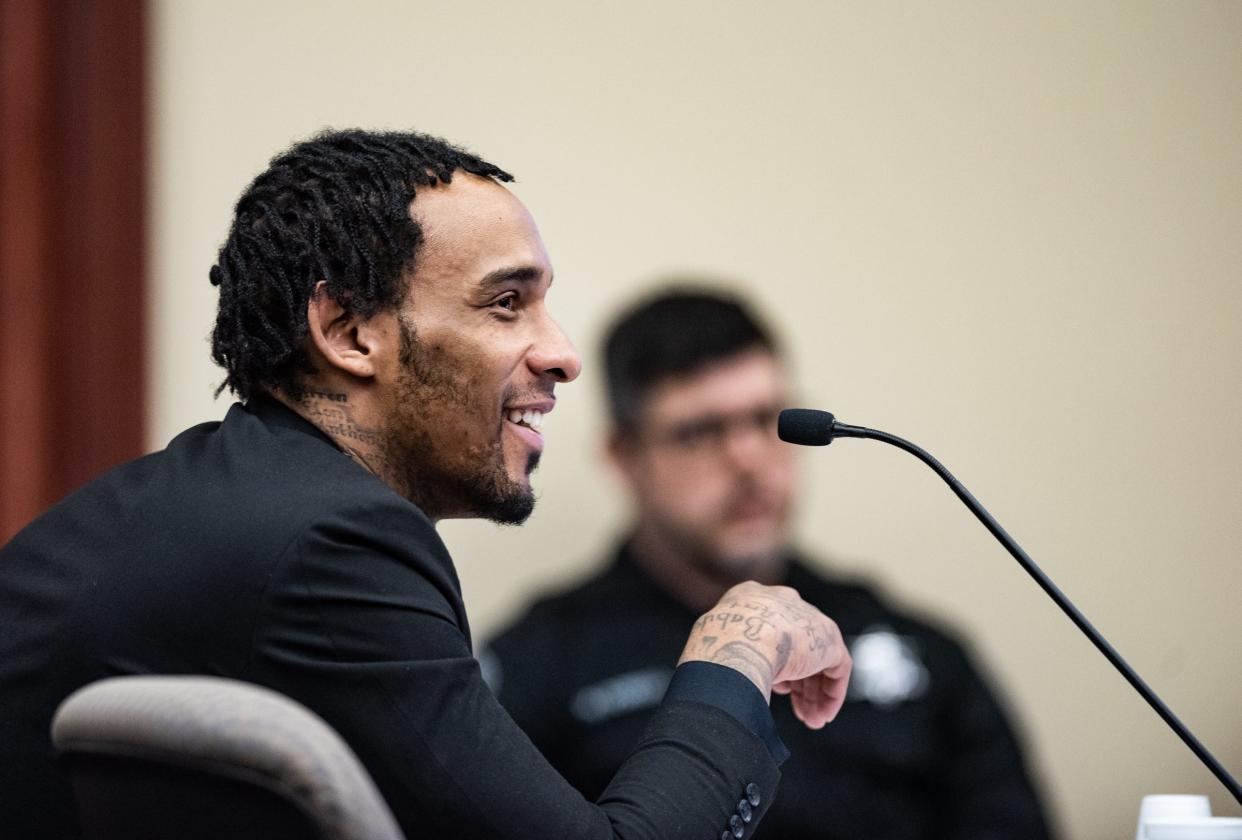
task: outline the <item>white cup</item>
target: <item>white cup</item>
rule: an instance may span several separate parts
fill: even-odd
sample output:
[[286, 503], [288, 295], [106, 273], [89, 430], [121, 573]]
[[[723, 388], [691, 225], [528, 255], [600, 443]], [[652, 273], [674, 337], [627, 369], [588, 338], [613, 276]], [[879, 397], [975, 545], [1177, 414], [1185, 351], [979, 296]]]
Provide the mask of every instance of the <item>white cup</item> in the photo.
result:
[[1146, 840], [1242, 840], [1242, 818], [1226, 817], [1201, 817], [1197, 818], [1160, 819], [1148, 821], [1145, 825]]
[[1210, 805], [1207, 795], [1149, 795], [1142, 798], [1136, 833], [1136, 840], [1151, 840], [1145, 829], [1145, 825], [1154, 820], [1174, 820], [1207, 818], [1211, 816]]

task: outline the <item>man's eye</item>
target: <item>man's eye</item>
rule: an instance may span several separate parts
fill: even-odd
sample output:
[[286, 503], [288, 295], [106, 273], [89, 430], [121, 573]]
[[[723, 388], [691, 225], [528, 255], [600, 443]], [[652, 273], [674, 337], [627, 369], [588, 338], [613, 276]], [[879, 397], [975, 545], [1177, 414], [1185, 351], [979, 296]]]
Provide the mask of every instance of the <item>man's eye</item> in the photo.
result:
[[723, 421], [711, 419], [687, 424], [674, 428], [671, 438], [677, 446], [687, 448], [697, 448], [724, 437], [725, 430]]
[[507, 311], [515, 311], [517, 303], [517, 297], [516, 293], [508, 293], [495, 301], [493, 305]]
[[695, 447], [702, 443], [706, 436], [705, 431], [701, 425], [688, 425], [674, 428], [669, 438], [677, 445], [683, 447]]

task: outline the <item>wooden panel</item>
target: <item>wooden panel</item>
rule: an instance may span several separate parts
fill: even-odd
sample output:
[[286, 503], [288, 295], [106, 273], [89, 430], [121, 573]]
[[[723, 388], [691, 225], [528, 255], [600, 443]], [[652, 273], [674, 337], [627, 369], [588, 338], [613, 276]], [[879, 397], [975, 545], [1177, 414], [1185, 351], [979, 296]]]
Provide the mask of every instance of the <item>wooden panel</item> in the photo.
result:
[[54, 16], [47, 4], [0, 1], [0, 541], [39, 511], [51, 495], [50, 463], [52, 447], [48, 424], [51, 369], [47, 342], [50, 302], [49, 265], [52, 259], [54, 199], [49, 177], [54, 123], [52, 109], [47, 107], [55, 87], [53, 51]]
[[65, 0], [59, 3], [0, 0], [0, 65], [3, 69], [0, 115], [0, 521], [0, 540], [6, 539], [41, 510], [105, 468], [140, 453], [143, 444], [145, 300], [145, 78], [144, 4], [135, 1]]

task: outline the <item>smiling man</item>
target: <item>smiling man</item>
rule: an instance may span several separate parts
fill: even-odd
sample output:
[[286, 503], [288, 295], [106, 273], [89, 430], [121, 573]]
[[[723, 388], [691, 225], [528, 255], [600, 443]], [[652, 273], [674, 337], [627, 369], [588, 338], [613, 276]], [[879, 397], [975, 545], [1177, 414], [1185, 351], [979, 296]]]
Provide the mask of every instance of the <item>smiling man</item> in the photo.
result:
[[75, 689], [106, 676], [137, 673], [205, 673], [266, 685], [304, 703], [335, 727], [360, 757], [409, 837], [518, 838], [740, 838], [751, 832], [772, 801], [785, 751], [767, 708], [771, 692], [787, 693], [805, 726], [823, 728], [843, 703], [851, 661], [834, 623], [787, 588], [748, 583], [733, 587], [702, 615], [688, 619], [674, 677], [651, 725], [606, 790], [590, 803], [558, 776], [500, 706], [481, 678], [453, 563], [434, 528], [440, 518], [477, 516], [517, 524], [534, 508], [530, 476], [543, 452], [542, 419], [554, 406], [556, 386], [579, 375], [579, 358], [545, 306], [553, 270], [531, 215], [501, 183], [511, 178], [499, 168], [433, 137], [352, 131], [324, 134], [279, 155], [243, 194], [211, 280], [221, 293], [211, 352], [240, 400], [222, 421], [189, 428], [161, 451], [111, 471], [60, 503], [0, 550], [0, 796], [4, 835], [28, 839], [79, 836], [68, 781], [54, 759], [47, 729], [57, 704]]
[[[347, 453], [433, 519], [480, 516], [500, 522], [522, 523], [534, 508], [530, 476], [543, 452], [542, 421], [555, 404], [554, 385], [576, 379], [581, 365], [574, 349], [547, 312], [545, 297], [551, 282], [551, 264], [531, 217], [518, 200], [494, 180], [465, 173], [446, 187], [421, 191], [413, 214], [424, 239], [418, 253], [419, 269], [400, 304], [368, 317], [348, 311], [331, 293], [326, 280], [316, 283], [309, 307], [308, 337], [321, 361], [315, 391], [296, 391], [286, 384], [275, 396], [295, 411], [327, 421], [323, 427]], [[221, 341], [217, 350], [228, 364], [231, 350]], [[348, 394], [358, 382], [367, 383], [361, 393]]]

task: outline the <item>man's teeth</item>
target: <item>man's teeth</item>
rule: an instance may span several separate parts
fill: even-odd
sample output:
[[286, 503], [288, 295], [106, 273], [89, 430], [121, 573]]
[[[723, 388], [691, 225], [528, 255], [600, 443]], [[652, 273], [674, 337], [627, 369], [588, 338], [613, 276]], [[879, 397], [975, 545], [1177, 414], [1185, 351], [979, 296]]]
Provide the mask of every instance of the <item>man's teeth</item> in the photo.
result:
[[507, 419], [513, 423], [527, 426], [537, 431], [542, 430], [544, 419], [544, 413], [539, 411], [531, 410], [522, 411], [516, 410], [510, 410], [508, 414]]

